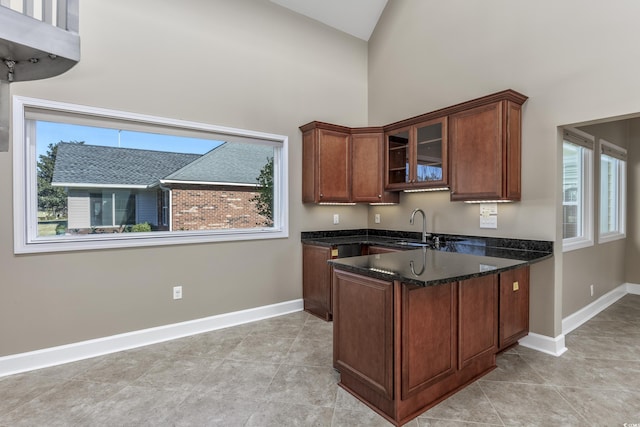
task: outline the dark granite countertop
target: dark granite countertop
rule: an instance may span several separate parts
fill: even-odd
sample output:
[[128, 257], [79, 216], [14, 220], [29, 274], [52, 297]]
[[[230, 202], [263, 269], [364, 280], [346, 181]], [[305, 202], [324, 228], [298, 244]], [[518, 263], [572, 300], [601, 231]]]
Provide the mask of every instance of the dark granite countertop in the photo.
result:
[[406, 249], [400, 252], [334, 259], [329, 261], [335, 268], [385, 280], [397, 280], [422, 286], [432, 285], [497, 273], [547, 259], [553, 256], [553, 242], [544, 241], [437, 234], [439, 244], [434, 243], [434, 234], [430, 239], [430, 246], [412, 249], [406, 244], [420, 242], [420, 233], [379, 230], [347, 230], [335, 232], [302, 232], [302, 243], [326, 246], [337, 246], [351, 244], [363, 244]]
[[334, 259], [329, 261], [337, 269], [348, 271], [367, 276], [389, 281], [396, 280], [422, 286], [427, 286], [467, 279], [484, 275], [497, 273], [529, 264], [529, 261], [505, 258], [474, 255], [421, 248], [410, 250], [390, 253]]

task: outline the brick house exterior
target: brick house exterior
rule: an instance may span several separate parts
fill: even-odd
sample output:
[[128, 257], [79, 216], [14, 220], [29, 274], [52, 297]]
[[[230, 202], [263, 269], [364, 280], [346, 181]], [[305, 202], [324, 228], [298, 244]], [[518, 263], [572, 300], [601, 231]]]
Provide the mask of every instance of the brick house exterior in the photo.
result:
[[258, 194], [253, 187], [224, 186], [201, 185], [196, 187], [188, 185], [176, 185], [171, 188], [172, 230], [209, 230], [239, 228], [253, 228], [265, 225], [266, 218], [257, 213], [255, 202], [251, 200]]
[[257, 178], [273, 154], [273, 147], [254, 144], [226, 142], [202, 155], [64, 143], [59, 143], [52, 185], [64, 187], [67, 191], [68, 227], [74, 233], [126, 231], [129, 226], [145, 222], [155, 231], [188, 231], [253, 228], [269, 226], [267, 219], [259, 214], [254, 199], [258, 194]]

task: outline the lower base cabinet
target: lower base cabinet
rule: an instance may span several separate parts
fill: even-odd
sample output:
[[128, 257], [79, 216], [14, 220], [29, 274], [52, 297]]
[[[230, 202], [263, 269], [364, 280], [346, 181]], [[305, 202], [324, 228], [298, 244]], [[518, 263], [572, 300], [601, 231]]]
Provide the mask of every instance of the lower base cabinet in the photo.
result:
[[326, 262], [332, 258], [332, 248], [330, 247], [303, 244], [303, 302], [304, 310], [321, 318], [328, 321], [332, 319], [332, 296], [331, 292], [332, 280], [332, 267]]
[[521, 338], [527, 335], [529, 330], [529, 266], [504, 272], [500, 274], [500, 286], [499, 290], [500, 294], [499, 301], [500, 305], [499, 324], [499, 350], [503, 350], [515, 344]]
[[[495, 368], [496, 354], [499, 350], [499, 342], [505, 334], [507, 344], [514, 336], [521, 336], [519, 310], [518, 315], [510, 314], [508, 308], [515, 296], [509, 293], [508, 300], [502, 301], [503, 282], [513, 288], [513, 277], [520, 283], [528, 282], [528, 267], [503, 273], [427, 287], [381, 280], [336, 269], [333, 274], [334, 366], [340, 373], [340, 386], [349, 391], [395, 425], [402, 425], [457, 391]], [[506, 329], [499, 317], [504, 314], [505, 320]]]
[[[327, 321], [332, 321], [332, 268], [326, 261], [338, 257], [336, 247], [319, 246], [310, 244], [303, 244], [303, 302], [304, 310]], [[359, 254], [381, 254], [401, 251], [402, 249], [371, 245], [372, 246], [363, 246]], [[353, 253], [348, 256], [354, 256]]]

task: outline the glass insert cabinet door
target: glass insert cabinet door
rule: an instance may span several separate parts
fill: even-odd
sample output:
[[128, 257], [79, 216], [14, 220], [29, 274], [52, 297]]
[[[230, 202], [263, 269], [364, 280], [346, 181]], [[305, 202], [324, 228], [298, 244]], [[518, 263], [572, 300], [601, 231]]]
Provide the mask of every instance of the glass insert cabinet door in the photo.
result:
[[386, 137], [387, 159], [387, 178], [386, 185], [387, 189], [425, 188], [432, 187], [444, 187], [448, 186], [447, 171], [447, 124], [446, 117], [419, 123], [405, 128], [387, 132]]
[[418, 127], [416, 129], [417, 136], [416, 141], [416, 182], [443, 182], [443, 141], [442, 123], [439, 122]]
[[387, 143], [388, 185], [393, 186], [403, 186], [411, 182], [410, 163], [411, 159], [410, 138], [410, 129], [406, 129], [394, 133], [387, 136]]

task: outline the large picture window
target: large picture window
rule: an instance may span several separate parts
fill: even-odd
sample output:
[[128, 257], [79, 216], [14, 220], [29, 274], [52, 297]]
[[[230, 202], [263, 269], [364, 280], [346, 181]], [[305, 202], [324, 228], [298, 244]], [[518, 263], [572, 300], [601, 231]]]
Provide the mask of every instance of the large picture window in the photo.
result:
[[283, 136], [129, 113], [14, 96], [14, 167], [15, 253], [139, 246], [288, 237], [287, 201], [287, 138]]
[[562, 185], [563, 207], [563, 250], [571, 250], [593, 245], [593, 223], [592, 219], [593, 199], [592, 195], [593, 167], [593, 139], [578, 131], [563, 130], [563, 178]]
[[625, 211], [626, 207], [626, 150], [613, 144], [601, 139], [600, 142], [600, 161], [599, 236], [599, 242], [603, 243], [608, 241], [620, 239], [625, 237], [626, 219]]

